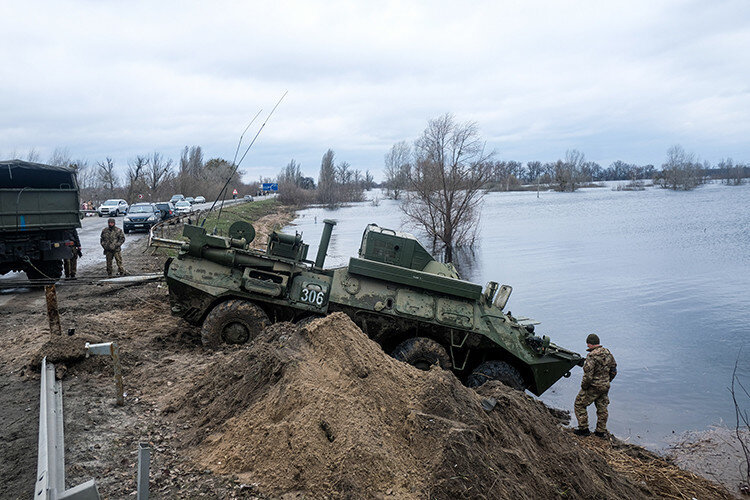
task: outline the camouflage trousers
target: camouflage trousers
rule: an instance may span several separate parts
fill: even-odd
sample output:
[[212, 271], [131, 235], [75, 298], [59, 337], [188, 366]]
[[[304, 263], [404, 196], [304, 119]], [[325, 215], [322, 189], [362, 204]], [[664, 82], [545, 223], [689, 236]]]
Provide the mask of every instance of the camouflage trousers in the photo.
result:
[[75, 277], [77, 272], [77, 265], [78, 255], [74, 253], [74, 256], [69, 259], [63, 259], [64, 273], [65, 277]]
[[580, 429], [588, 429], [589, 424], [588, 419], [587, 407], [593, 403], [596, 408], [597, 419], [596, 432], [606, 432], [606, 426], [608, 418], [608, 412], [607, 407], [609, 403], [608, 393], [608, 389], [603, 391], [591, 388], [581, 389], [576, 398], [574, 404], [574, 411]]
[[107, 273], [110, 277], [113, 273], [112, 264], [113, 257], [117, 265], [119, 274], [125, 274], [125, 269], [123, 268], [122, 261], [121, 253], [120, 249], [115, 251], [105, 251]]

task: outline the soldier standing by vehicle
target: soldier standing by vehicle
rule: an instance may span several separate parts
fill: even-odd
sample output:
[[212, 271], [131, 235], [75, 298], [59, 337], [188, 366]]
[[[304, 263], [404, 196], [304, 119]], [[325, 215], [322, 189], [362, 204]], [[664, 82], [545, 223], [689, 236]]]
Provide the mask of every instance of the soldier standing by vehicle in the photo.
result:
[[578, 423], [578, 428], [573, 433], [582, 436], [589, 435], [587, 407], [593, 403], [596, 407], [597, 421], [595, 435], [602, 438], [607, 435], [606, 425], [608, 417], [607, 407], [609, 403], [608, 394], [611, 382], [617, 374], [617, 366], [614, 358], [608, 349], [601, 346], [599, 337], [595, 334], [591, 334], [586, 338], [588, 355], [585, 360], [583, 368], [584, 373], [581, 383], [581, 389], [575, 400], [574, 410]]
[[77, 271], [77, 263], [78, 257], [82, 256], [80, 240], [77, 233], [77, 230], [73, 230], [72, 237], [74, 244], [71, 248], [72, 253], [71, 257], [63, 260], [65, 278], [75, 280]]
[[115, 259], [118, 269], [118, 275], [125, 275], [126, 272], [122, 265], [121, 248], [125, 241], [125, 237], [123, 231], [115, 225], [115, 218], [109, 218], [107, 227], [102, 230], [100, 240], [101, 246], [103, 247], [106, 258], [107, 273], [110, 278], [112, 275], [112, 259]]

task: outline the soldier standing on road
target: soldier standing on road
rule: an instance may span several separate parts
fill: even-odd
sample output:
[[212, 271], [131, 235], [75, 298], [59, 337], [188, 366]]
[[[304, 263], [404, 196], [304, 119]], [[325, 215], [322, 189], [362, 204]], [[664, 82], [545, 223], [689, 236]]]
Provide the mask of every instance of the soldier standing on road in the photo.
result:
[[77, 230], [73, 229], [72, 238], [74, 244], [71, 248], [72, 256], [68, 259], [64, 259], [63, 263], [64, 265], [64, 272], [65, 278], [75, 280], [77, 271], [77, 261], [79, 256], [82, 256], [80, 239], [78, 238]]
[[112, 259], [115, 259], [118, 269], [118, 275], [125, 275], [126, 272], [122, 265], [121, 248], [125, 241], [125, 237], [123, 231], [115, 225], [115, 218], [109, 218], [107, 227], [102, 230], [100, 240], [101, 246], [103, 247], [106, 260], [107, 273], [110, 278], [112, 275]]
[[581, 383], [581, 389], [575, 400], [574, 410], [578, 423], [578, 428], [573, 433], [582, 436], [589, 435], [587, 407], [593, 403], [596, 407], [597, 421], [595, 435], [604, 438], [607, 434], [606, 425], [608, 417], [607, 407], [609, 403], [608, 394], [611, 382], [617, 374], [617, 366], [614, 358], [610, 351], [600, 345], [600, 338], [595, 334], [589, 334], [586, 340], [588, 353], [583, 366], [584, 373]]

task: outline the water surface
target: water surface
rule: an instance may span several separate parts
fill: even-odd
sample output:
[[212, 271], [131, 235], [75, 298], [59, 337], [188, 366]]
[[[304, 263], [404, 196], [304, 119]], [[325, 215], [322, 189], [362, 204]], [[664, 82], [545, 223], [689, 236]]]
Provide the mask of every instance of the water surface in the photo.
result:
[[[574, 193], [534, 192], [488, 194], [483, 205], [480, 236], [470, 252], [459, 257], [460, 270], [466, 279], [483, 284], [491, 279], [514, 287], [508, 307], [515, 315], [530, 316], [543, 322], [536, 331], [550, 336], [554, 342], [584, 353], [586, 334], [596, 332], [618, 360], [619, 373], [610, 391], [610, 430], [620, 437], [652, 447], [662, 446], [673, 433], [703, 429], [713, 424], [734, 423], [734, 409], [728, 389], [734, 364], [739, 355], [739, 374], [746, 383], [750, 378], [750, 185], [736, 187], [711, 184], [691, 192], [674, 192], [654, 188], [639, 192], [613, 191], [607, 188], [585, 189]], [[358, 250], [363, 230], [369, 222], [396, 229], [409, 230], [396, 201], [380, 199], [379, 203], [365, 202], [334, 210], [312, 208], [301, 211], [288, 231], [301, 231], [315, 256], [324, 218], [337, 220], [325, 267], [344, 265]], [[563, 379], [541, 397], [551, 405], [571, 410], [582, 372], [577, 367], [570, 379]]]

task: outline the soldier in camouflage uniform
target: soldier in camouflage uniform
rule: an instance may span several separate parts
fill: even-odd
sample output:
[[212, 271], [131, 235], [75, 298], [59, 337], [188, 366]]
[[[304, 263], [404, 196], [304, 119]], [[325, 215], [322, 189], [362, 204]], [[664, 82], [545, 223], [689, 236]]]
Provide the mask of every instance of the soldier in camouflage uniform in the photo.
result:
[[603, 437], [607, 435], [606, 425], [608, 417], [607, 407], [609, 403], [608, 394], [611, 382], [617, 374], [617, 366], [613, 355], [605, 348], [600, 345], [599, 337], [595, 334], [590, 334], [587, 338], [587, 351], [589, 351], [583, 366], [584, 373], [581, 384], [581, 389], [575, 400], [574, 410], [578, 423], [578, 428], [573, 433], [583, 436], [589, 435], [587, 407], [593, 403], [596, 407], [597, 421], [596, 429], [594, 434], [599, 437]]
[[63, 260], [65, 278], [75, 280], [77, 271], [77, 259], [82, 256], [80, 239], [75, 228], [72, 232], [71, 237], [73, 244], [71, 248], [71, 257]]
[[104, 228], [101, 233], [100, 242], [104, 250], [104, 254], [106, 257], [107, 275], [111, 277], [113, 272], [112, 265], [113, 257], [116, 262], [118, 269], [118, 275], [125, 275], [126, 272], [122, 264], [121, 247], [125, 241], [125, 237], [123, 231], [115, 225], [115, 220], [112, 218], [108, 218], [108, 227]]

